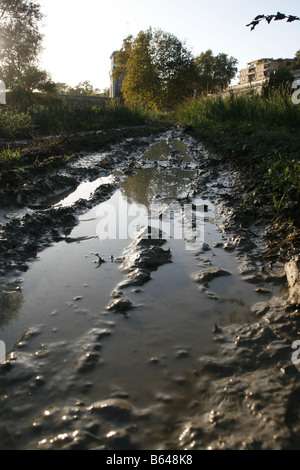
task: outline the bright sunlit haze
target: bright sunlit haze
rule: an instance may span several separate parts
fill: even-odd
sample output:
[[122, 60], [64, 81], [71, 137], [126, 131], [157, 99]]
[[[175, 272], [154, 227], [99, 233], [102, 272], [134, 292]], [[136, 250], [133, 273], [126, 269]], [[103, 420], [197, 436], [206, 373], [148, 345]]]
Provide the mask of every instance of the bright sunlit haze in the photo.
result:
[[253, 32], [247, 25], [259, 14], [274, 14], [278, 12], [300, 16], [299, 0], [274, 0], [243, 2], [236, 0], [223, 1], [219, 0], [206, 1], [202, 0], [117, 0], [113, 2], [97, 0], [40, 0], [41, 10], [44, 15], [42, 31], [44, 35], [43, 45], [44, 49], [41, 55], [41, 67], [48, 71], [55, 82], [62, 82], [72, 86], [87, 80], [96, 88], [103, 90], [109, 87], [110, 57], [112, 52], [121, 48], [123, 39], [130, 34], [135, 37], [141, 30], [146, 30], [150, 27], [173, 34], [183, 41], [195, 57], [210, 48], [214, 54], [225, 53], [236, 58], [238, 69], [245, 68], [248, 62], [262, 58], [293, 58], [299, 47], [299, 22], [289, 23], [279, 21], [268, 24], [262, 21]]

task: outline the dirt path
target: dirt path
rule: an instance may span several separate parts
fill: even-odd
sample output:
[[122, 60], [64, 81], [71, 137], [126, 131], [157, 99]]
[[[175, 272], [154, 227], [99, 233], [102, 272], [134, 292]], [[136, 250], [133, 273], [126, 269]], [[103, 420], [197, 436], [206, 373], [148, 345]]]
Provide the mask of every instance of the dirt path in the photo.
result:
[[[299, 306], [290, 302], [285, 269], [287, 258], [297, 260], [298, 253], [292, 244], [268, 256], [271, 218], [258, 207], [245, 207], [243, 200], [248, 181], [230, 161], [223, 162], [181, 129], [172, 129], [157, 135], [126, 139], [102, 152], [87, 153], [72, 159], [65, 167], [48, 173], [46, 178], [39, 175], [28, 184], [15, 192], [2, 195], [0, 247], [2, 285], [1, 306], [3, 331], [8, 330], [22, 308], [25, 333], [10, 351], [8, 362], [0, 367], [1, 416], [0, 445], [2, 449], [34, 448], [85, 449], [299, 449], [299, 406], [300, 390], [298, 356]], [[80, 230], [95, 216], [94, 209], [105, 202], [113, 203], [115, 195], [122, 189], [140, 207], [146, 195], [164, 197], [155, 187], [161, 173], [163, 183], [172, 187], [167, 172], [178, 168], [194, 172], [182, 186], [183, 193], [175, 196], [181, 201], [188, 196], [188, 204], [199, 198], [207, 204], [208, 212], [204, 210], [205, 238], [194, 242], [193, 256], [183, 255], [180, 246], [170, 240], [165, 244], [158, 238], [149, 245], [135, 238], [132, 244], [124, 241], [119, 264], [108, 262], [109, 244], [105, 252], [105, 263], [101, 266], [92, 232]], [[30, 299], [35, 285], [41, 282], [39, 263], [57, 277], [65, 259], [73, 276], [81, 283], [91, 268], [91, 263], [85, 268], [82, 259], [100, 263], [93, 266], [99, 277], [85, 287], [97, 292], [99, 282], [103, 283], [103, 298], [90, 296], [87, 309], [82, 295], [71, 289], [72, 301], [60, 311], [51, 307], [53, 300], [48, 298], [52, 282], [59, 302], [66, 291], [48, 274], [39, 308], [36, 298]], [[84, 181], [94, 181], [98, 178], [103, 181], [91, 194], [75, 197], [71, 205], [61, 203]], [[170, 288], [177, 283], [186, 294], [178, 311], [185, 311], [185, 319], [175, 314], [170, 319], [169, 303], [178, 304], [183, 300]], [[37, 317], [38, 323], [27, 324], [27, 312], [36, 308], [51, 317], [51, 321]], [[201, 303], [204, 311], [202, 322], [205, 331], [202, 338], [194, 311]], [[139, 315], [148, 309], [155, 298], [159, 299], [159, 308], [153, 307], [149, 318]], [[114, 365], [116, 345], [119, 364], [119, 383], [115, 377]], [[172, 300], [161, 287], [167, 276]], [[188, 272], [187, 278], [175, 276], [179, 266]], [[153, 147], [161, 153], [161, 163], [151, 153]], [[168, 341], [178, 334], [178, 339], [167, 349]], [[134, 177], [140, 172], [148, 178], [140, 184], [141, 178]], [[77, 247], [80, 263], [75, 258], [73, 246]], [[55, 246], [58, 254], [44, 249]], [[106, 313], [99, 316], [99, 308], [107, 308]], [[248, 316], [242, 321], [236, 310]], [[153, 385], [153, 394], [148, 396], [149, 384]], [[231, 289], [242, 289], [238, 297]], [[109, 179], [116, 169], [119, 177]], [[160, 339], [159, 330], [166, 331], [166, 335]], [[142, 336], [148, 327], [150, 337]], [[136, 299], [146, 302], [142, 308]], [[60, 332], [54, 342], [57, 325]], [[119, 255], [115, 247], [114, 262]], [[23, 286], [22, 277], [27, 276]]]

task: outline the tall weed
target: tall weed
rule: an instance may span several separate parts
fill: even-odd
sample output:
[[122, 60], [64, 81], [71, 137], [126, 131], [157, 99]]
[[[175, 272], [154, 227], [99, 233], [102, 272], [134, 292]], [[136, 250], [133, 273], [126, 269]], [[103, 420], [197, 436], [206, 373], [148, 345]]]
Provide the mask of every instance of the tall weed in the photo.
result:
[[262, 123], [266, 125], [274, 126], [282, 126], [291, 128], [300, 127], [300, 107], [293, 104], [291, 97], [283, 96], [279, 93], [274, 93], [268, 100], [258, 95], [238, 95], [234, 94], [224, 97], [219, 96], [205, 97], [195, 100], [195, 99], [185, 102], [177, 111], [177, 117], [181, 124], [196, 126], [203, 124], [207, 121], [218, 122], [233, 122], [237, 123], [246, 122]]

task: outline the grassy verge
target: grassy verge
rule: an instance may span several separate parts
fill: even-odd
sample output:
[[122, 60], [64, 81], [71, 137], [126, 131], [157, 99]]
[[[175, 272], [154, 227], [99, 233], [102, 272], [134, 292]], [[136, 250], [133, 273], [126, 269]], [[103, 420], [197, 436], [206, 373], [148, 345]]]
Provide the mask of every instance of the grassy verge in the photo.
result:
[[36, 177], [46, 176], [48, 172], [56, 168], [60, 168], [64, 166], [73, 158], [83, 153], [92, 152], [105, 151], [127, 138], [134, 138], [147, 136], [161, 132], [165, 124], [157, 123], [136, 127], [128, 127], [120, 129], [109, 129], [102, 132], [93, 132], [85, 134], [65, 134], [48, 138], [33, 139], [23, 144], [17, 142], [10, 145], [4, 145], [0, 149], [0, 193], [9, 190], [16, 190], [19, 186], [31, 181]]
[[[49, 170], [65, 165], [71, 157], [83, 152], [103, 150], [125, 138], [142, 136], [159, 131], [167, 124], [166, 117], [151, 113], [147, 110], [126, 106], [113, 100], [100, 107], [68, 109], [62, 101], [53, 100], [46, 105], [35, 105], [23, 112], [12, 106], [7, 106], [0, 108], [0, 151], [0, 192], [9, 188], [15, 188], [24, 183], [31, 180], [36, 174], [46, 174]], [[25, 138], [29, 142], [22, 142]]]
[[145, 125], [157, 117], [146, 110], [133, 107], [126, 106], [116, 101], [112, 100], [98, 107], [69, 109], [63, 102], [56, 102], [51, 103], [46, 106], [40, 105], [34, 105], [23, 112], [12, 106], [0, 108], [0, 138], [5, 140], [28, 139], [49, 135], [65, 134], [116, 128]]
[[187, 102], [177, 110], [177, 119], [180, 124], [192, 127], [196, 135], [215, 151], [224, 157], [223, 161], [229, 160], [237, 167], [247, 180], [248, 194], [246, 203], [260, 206], [272, 213], [275, 222], [285, 228], [287, 235], [300, 228], [300, 160], [299, 156], [300, 142], [300, 105], [295, 105], [289, 96], [282, 96], [278, 94], [267, 100], [259, 96], [239, 96], [233, 95], [225, 98], [217, 97], [204, 98]]

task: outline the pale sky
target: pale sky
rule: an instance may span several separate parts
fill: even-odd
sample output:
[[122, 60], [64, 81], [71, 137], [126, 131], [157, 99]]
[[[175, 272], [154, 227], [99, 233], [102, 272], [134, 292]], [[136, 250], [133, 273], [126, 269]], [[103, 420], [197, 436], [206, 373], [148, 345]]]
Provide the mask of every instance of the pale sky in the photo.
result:
[[246, 26], [259, 14], [275, 14], [279, 11], [287, 15], [291, 14], [300, 17], [300, 0], [252, 0], [248, 2], [237, 0], [73, 0], [37, 0], [45, 17], [43, 21], [44, 50], [41, 56], [41, 66], [48, 71], [55, 82], [63, 82], [73, 86], [88, 79], [94, 87], [102, 90], [109, 87], [110, 56], [113, 51], [121, 48], [123, 40], [129, 34], [135, 36], [142, 30], [147, 30], [150, 26], [154, 29], [159, 28], [174, 35], [185, 43], [194, 56], [211, 48], [214, 54], [225, 53], [238, 59], [238, 69], [245, 68], [248, 62], [262, 58], [274, 58], [294, 57], [296, 51], [300, 49], [300, 20], [288, 24], [284, 21], [273, 22], [269, 25], [264, 21], [252, 31]]

